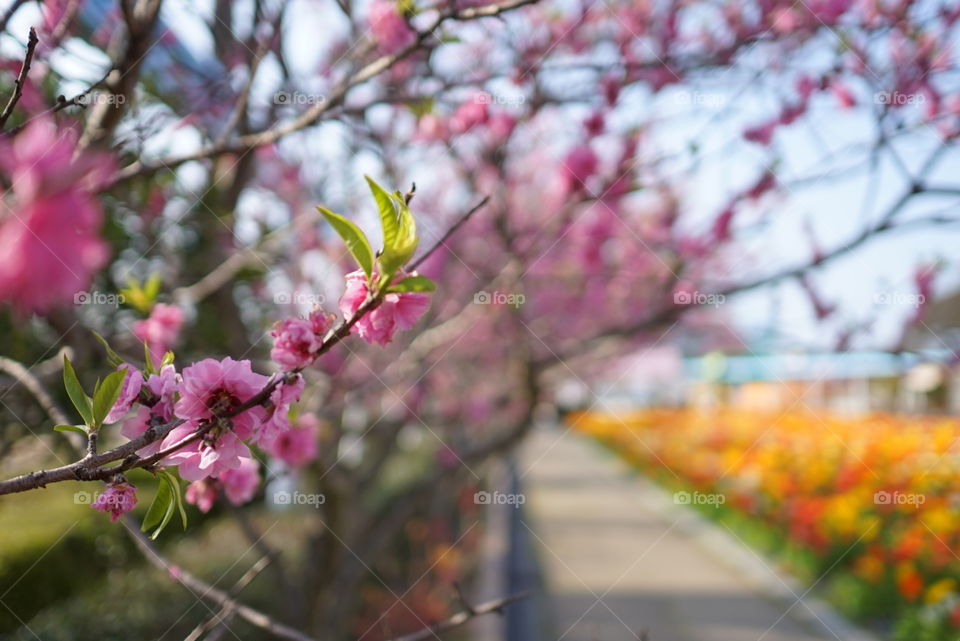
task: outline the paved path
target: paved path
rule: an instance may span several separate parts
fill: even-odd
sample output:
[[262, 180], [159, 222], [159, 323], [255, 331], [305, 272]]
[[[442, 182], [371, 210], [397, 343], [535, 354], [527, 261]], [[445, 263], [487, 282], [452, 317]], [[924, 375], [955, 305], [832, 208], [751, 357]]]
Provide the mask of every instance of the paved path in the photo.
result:
[[636, 641], [642, 628], [648, 631], [650, 641], [810, 641], [862, 639], [820, 604], [797, 600], [804, 590], [777, 577], [761, 559], [743, 547], [722, 527], [707, 524], [685, 509], [676, 507], [661, 490], [632, 474], [624, 464], [583, 436], [558, 429], [542, 429], [529, 438], [519, 456], [518, 469], [526, 498], [523, 525], [528, 530], [546, 582], [549, 628], [543, 632], [548, 641]]

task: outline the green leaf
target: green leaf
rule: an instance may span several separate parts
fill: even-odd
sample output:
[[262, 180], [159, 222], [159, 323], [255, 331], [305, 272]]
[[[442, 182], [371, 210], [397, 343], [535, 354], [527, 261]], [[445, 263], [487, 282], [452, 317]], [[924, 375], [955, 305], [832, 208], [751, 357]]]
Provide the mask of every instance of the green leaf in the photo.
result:
[[416, 249], [418, 242], [415, 222], [403, 195], [398, 192], [390, 194], [368, 176], [364, 176], [377, 204], [383, 232], [384, 246], [378, 258], [380, 269], [381, 284], [389, 283], [396, 272], [411, 259]]
[[373, 269], [373, 253], [368, 240], [362, 231], [353, 223], [342, 216], [322, 207], [316, 207], [344, 241], [348, 250], [369, 279]]
[[432, 292], [436, 290], [436, 284], [430, 279], [424, 276], [410, 276], [386, 288], [388, 293], [425, 292]]
[[65, 432], [68, 431], [77, 432], [88, 436], [88, 430], [84, 426], [70, 425], [56, 425], [54, 428], [55, 431]]
[[143, 286], [144, 295], [151, 304], [155, 301], [160, 289], [162, 282], [162, 280], [159, 272], [153, 272]]
[[88, 427], [93, 426], [92, 404], [91, 400], [84, 391], [77, 377], [69, 358], [65, 354], [64, 359], [64, 382], [66, 390], [71, 401], [81, 416]]
[[124, 303], [145, 314], [149, 313], [159, 292], [162, 281], [159, 273], [153, 273], [143, 285], [136, 279], [130, 276], [127, 280], [127, 287], [120, 290]]
[[161, 368], [167, 365], [173, 364], [175, 358], [175, 354], [171, 351], [167, 351], [164, 355], [161, 364]]
[[109, 364], [115, 368], [124, 362], [122, 358], [112, 349], [106, 339], [97, 332], [92, 330], [93, 334], [106, 350]]
[[153, 362], [152, 355], [148, 343], [144, 341], [143, 343], [144, 347], [144, 353], [145, 371], [148, 375], [158, 372]]
[[142, 523], [141, 530], [145, 532], [153, 528], [150, 538], [155, 540], [170, 522], [176, 510], [174, 495], [178, 493], [178, 488], [174, 489], [169, 479], [165, 476], [160, 476], [160, 481], [157, 493]]
[[183, 528], [186, 529], [188, 522], [187, 512], [186, 512], [181, 491], [180, 483], [177, 478], [168, 472], [164, 471], [160, 471], [161, 475], [165, 476], [170, 484], [176, 506], [180, 516]]
[[100, 427], [119, 397], [126, 376], [134, 376], [138, 375], [136, 372], [123, 369], [114, 372], [107, 376], [101, 384], [99, 384], [95, 391], [93, 401], [93, 415], [95, 430]]

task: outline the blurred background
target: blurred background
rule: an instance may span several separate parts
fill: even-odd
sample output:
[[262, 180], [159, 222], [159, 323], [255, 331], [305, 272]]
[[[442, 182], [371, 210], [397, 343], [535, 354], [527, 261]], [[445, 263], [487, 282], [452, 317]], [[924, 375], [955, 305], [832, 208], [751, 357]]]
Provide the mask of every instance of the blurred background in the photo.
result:
[[[255, 371], [269, 375], [272, 324], [319, 309], [336, 314], [351, 256], [314, 207], [322, 204], [356, 222], [379, 247], [378, 218], [363, 175], [412, 196], [423, 252], [438, 245], [418, 269], [439, 284], [425, 318], [384, 347], [348, 338], [304, 373], [308, 384], [296, 412], [310, 438], [288, 457], [257, 450], [260, 484], [237, 502], [215, 483], [186, 491], [189, 526], [171, 525], [148, 550], [91, 505], [102, 484], [68, 482], [0, 498], [0, 639], [231, 639], [729, 640], [870, 639], [946, 641], [960, 637], [960, 275], [958, 268], [960, 89], [957, 58], [959, 5], [949, 0], [436, 0], [0, 0], [0, 107], [0, 203], [0, 474], [4, 479], [77, 459], [49, 408], [72, 413], [62, 381], [65, 354], [88, 387], [112, 369], [95, 331], [131, 364], [172, 349], [178, 370], [205, 357], [251, 359]], [[158, 486], [152, 473], [131, 471], [141, 520]], [[289, 628], [268, 625], [211, 595], [210, 586]], [[103, 448], [127, 441], [118, 424], [100, 435]]]

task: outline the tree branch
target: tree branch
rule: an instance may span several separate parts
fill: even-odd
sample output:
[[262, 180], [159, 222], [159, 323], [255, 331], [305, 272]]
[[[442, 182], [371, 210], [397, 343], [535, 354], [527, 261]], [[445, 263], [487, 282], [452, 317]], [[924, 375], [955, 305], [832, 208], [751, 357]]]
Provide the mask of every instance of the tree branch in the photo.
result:
[[0, 129], [2, 129], [5, 125], [22, 95], [23, 88], [26, 82], [36, 47], [39, 41], [35, 29], [31, 26], [29, 34], [24, 61], [19, 74], [15, 82], [14, 91], [5, 107], [0, 115]]

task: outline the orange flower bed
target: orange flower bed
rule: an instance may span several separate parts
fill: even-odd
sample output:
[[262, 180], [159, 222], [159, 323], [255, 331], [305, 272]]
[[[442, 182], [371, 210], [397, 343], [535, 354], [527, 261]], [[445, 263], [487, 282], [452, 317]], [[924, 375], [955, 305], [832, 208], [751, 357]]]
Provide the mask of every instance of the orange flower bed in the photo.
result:
[[960, 619], [960, 419], [875, 414], [855, 419], [798, 411], [772, 415], [720, 407], [706, 412], [692, 409], [654, 409], [617, 415], [591, 412], [569, 415], [572, 428], [600, 439], [643, 470], [669, 484], [722, 496], [723, 512], [745, 516], [779, 533], [788, 544], [801, 547], [818, 560], [816, 572], [847, 573], [878, 598], [877, 609], [889, 609], [891, 598], [903, 610], [938, 607], [936, 619], [946, 625]]

